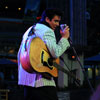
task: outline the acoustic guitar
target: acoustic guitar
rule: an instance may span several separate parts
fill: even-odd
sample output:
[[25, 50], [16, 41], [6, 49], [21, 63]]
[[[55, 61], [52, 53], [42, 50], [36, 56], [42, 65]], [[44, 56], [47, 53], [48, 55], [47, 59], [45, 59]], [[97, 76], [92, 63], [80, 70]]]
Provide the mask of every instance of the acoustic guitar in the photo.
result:
[[40, 38], [36, 37], [37, 38], [31, 39], [30, 38], [29, 43], [27, 51], [23, 51], [23, 53], [20, 57], [20, 59], [22, 66], [26, 71], [31, 73], [32, 72], [34, 71], [42, 73], [48, 73], [54, 77], [58, 77], [58, 70], [60, 70], [65, 73], [67, 74], [76, 80], [77, 83], [80, 84], [80, 80], [77, 79], [76, 76], [61, 66], [59, 64], [59, 60], [60, 62], [59, 58], [55, 59], [54, 59], [51, 57], [49, 52], [45, 44]]
[[57, 77], [58, 75], [58, 71], [56, 67], [55, 68], [53, 64], [54, 61], [55, 63], [56, 62], [58, 65], [59, 63], [59, 58], [57, 59], [53, 59], [53, 62], [49, 61], [50, 58], [51, 60], [51, 55], [50, 57], [49, 52], [44, 42], [39, 38], [35, 38], [31, 41], [30, 48], [30, 62], [32, 67], [35, 71], [43, 73], [44, 72], [48, 73], [54, 77]]

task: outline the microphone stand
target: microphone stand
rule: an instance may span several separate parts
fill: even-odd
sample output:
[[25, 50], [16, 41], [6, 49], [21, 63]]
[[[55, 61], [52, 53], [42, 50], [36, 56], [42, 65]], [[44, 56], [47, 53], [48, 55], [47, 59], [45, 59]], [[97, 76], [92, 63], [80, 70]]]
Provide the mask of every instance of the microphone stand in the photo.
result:
[[86, 73], [84, 69], [83, 70], [83, 65], [82, 65], [78, 56], [75, 49], [72, 45], [72, 41], [70, 37], [69, 38], [69, 42], [74, 53], [79, 64], [85, 77], [88, 82], [89, 85], [92, 92], [94, 92], [94, 90], [87, 76], [86, 77]]

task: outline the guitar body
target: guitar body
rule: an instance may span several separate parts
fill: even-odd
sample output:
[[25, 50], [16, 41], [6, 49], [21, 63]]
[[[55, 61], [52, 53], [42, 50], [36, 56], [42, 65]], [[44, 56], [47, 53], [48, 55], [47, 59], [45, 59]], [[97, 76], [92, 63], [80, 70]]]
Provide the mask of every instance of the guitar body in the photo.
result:
[[[37, 37], [31, 40], [30, 41], [28, 45], [27, 53], [26, 51], [22, 52], [23, 53], [20, 58], [21, 58], [20, 60], [23, 68], [28, 72], [31, 72], [36, 71], [42, 73], [48, 73], [54, 77], [57, 77], [58, 76], [58, 72], [57, 68], [52, 65], [54, 64], [50, 64], [48, 61], [49, 58], [50, 60], [51, 56], [50, 57], [49, 52], [45, 44], [40, 38]], [[57, 62], [55, 63], [59, 64], [59, 59], [55, 59], [55, 61], [53, 58], [53, 62]]]
[[[43, 73], [45, 72], [50, 74], [55, 77], [59, 76], [58, 75], [57, 67], [56, 69], [54, 66], [50, 66], [48, 63], [48, 59], [50, 58], [49, 52], [44, 42], [39, 38], [34, 38], [31, 43], [30, 48], [30, 62], [31, 64], [33, 69], [38, 72]], [[59, 63], [59, 59], [55, 59], [57, 60], [53, 60], [54, 62]], [[43, 62], [47, 62], [47, 64], [48, 66], [43, 65]]]

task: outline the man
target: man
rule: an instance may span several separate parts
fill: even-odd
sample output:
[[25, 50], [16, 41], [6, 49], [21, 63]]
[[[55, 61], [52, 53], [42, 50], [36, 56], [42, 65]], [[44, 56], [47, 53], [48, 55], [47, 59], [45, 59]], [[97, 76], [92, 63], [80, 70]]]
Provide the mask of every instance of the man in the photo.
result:
[[[19, 59], [20, 58], [20, 54], [24, 44], [25, 44], [25, 40], [26, 40], [32, 27], [30, 27], [25, 33], [23, 37], [23, 38], [18, 54], [18, 84], [24, 86], [24, 100], [58, 100], [56, 89], [56, 85], [54, 80], [53, 77], [50, 77], [49, 79], [45, 77], [40, 73], [38, 73], [34, 71], [33, 73], [29, 73], [23, 69], [21, 63]], [[69, 48], [70, 45], [68, 41], [69, 35], [69, 28], [67, 25], [63, 31], [60, 31], [62, 36], [57, 45], [55, 34], [54, 32], [56, 28], [57, 27], [59, 26], [62, 15], [62, 13], [61, 11], [57, 9], [54, 9], [50, 8], [52, 9], [47, 9], [43, 12], [41, 20], [35, 25], [34, 30], [34, 34], [31, 36], [35, 37], [39, 37], [46, 45], [50, 53], [50, 54], [53, 58], [57, 58], [61, 56], [67, 48]]]

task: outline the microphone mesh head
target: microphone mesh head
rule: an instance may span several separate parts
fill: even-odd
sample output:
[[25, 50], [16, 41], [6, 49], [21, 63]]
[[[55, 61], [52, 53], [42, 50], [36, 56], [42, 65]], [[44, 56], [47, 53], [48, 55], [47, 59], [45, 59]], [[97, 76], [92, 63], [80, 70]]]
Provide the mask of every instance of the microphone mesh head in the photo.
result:
[[64, 28], [68, 25], [66, 24], [61, 24], [60, 27], [63, 32]]

